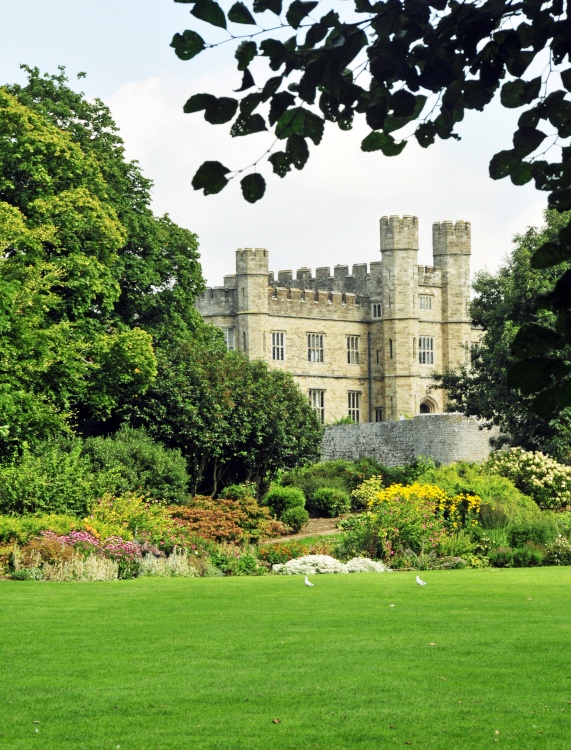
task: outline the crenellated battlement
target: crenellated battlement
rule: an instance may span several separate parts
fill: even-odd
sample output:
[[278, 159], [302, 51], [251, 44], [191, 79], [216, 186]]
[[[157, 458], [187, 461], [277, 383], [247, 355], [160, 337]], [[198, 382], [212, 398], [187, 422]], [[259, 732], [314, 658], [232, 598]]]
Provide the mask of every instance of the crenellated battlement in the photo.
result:
[[397, 215], [380, 217], [380, 240], [381, 252], [395, 250], [418, 250], [419, 245], [418, 234], [418, 217], [409, 215], [405, 215], [401, 217]]
[[206, 314], [206, 313], [223, 315], [228, 314], [232, 314], [235, 312], [237, 303], [237, 289], [225, 286], [205, 289], [201, 297], [199, 297], [196, 303], [196, 307], [201, 314]]
[[437, 222], [433, 224], [433, 255], [460, 254], [467, 255], [471, 255], [471, 226], [470, 222], [461, 220], [456, 222], [449, 221]]
[[427, 266], [418, 266], [418, 284], [424, 286], [442, 286], [442, 276], [441, 269]]
[[334, 266], [332, 274], [330, 267], [317, 267], [313, 276], [311, 268], [303, 267], [296, 270], [295, 277], [292, 270], [281, 270], [277, 272], [277, 279], [274, 272], [269, 272], [269, 285], [293, 289], [333, 292], [339, 292], [364, 296], [370, 293], [370, 284], [381, 277], [381, 263], [371, 263], [370, 272], [366, 263], [354, 264], [349, 273], [349, 266], [343, 265]]
[[360, 320], [362, 317], [361, 298], [353, 293], [274, 286], [268, 289], [269, 314], [277, 315], [287, 315], [322, 318], [335, 317], [349, 317]]

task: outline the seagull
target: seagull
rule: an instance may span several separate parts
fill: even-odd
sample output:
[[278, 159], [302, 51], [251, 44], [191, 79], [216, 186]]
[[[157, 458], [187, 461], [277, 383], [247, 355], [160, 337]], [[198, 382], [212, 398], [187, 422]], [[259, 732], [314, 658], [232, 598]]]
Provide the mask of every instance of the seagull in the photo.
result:
[[307, 576], [305, 576], [304, 581], [305, 585], [309, 587], [313, 587], [315, 584], [309, 581]]
[[416, 579], [416, 583], [420, 586], [425, 586], [426, 584], [425, 580], [424, 582], [417, 574]]

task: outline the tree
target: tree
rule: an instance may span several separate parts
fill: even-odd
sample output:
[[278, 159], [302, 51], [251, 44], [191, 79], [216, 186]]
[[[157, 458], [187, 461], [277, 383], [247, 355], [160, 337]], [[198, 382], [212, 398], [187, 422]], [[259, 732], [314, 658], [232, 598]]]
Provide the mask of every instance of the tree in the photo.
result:
[[[511, 443], [527, 450], [540, 450], [565, 461], [571, 459], [571, 408], [564, 409], [556, 417], [540, 416], [534, 408], [534, 396], [525, 395], [510, 385], [509, 371], [514, 362], [512, 350], [514, 340], [522, 326], [528, 324], [554, 327], [553, 313], [544, 310], [536, 311], [534, 301], [538, 295], [548, 292], [556, 279], [555, 269], [540, 271], [532, 267], [531, 260], [538, 247], [551, 240], [569, 221], [571, 214], [560, 214], [554, 211], [546, 211], [546, 225], [539, 229], [530, 228], [525, 233], [514, 238], [515, 247], [495, 274], [480, 271], [474, 282], [476, 297], [470, 306], [473, 323], [483, 328], [482, 340], [470, 351], [470, 366], [436, 376], [439, 386], [449, 391], [449, 409], [482, 418], [499, 427], [508, 436]], [[566, 361], [571, 360], [571, 352], [568, 347], [564, 354]]]
[[[537, 189], [548, 192], [548, 207], [561, 212], [571, 209], [571, 67], [567, 67], [571, 48], [571, 26], [563, 0], [473, 0], [467, 3], [456, 0], [356, 0], [343, 18], [333, 9], [316, 18], [317, 1], [293, 0], [285, 11], [280, 0], [254, 0], [252, 10], [239, 0], [226, 11], [214, 0], [174, 0], [192, 5], [193, 18], [227, 31], [227, 37], [208, 43], [194, 28], [175, 34], [171, 45], [180, 59], [188, 60], [224, 42], [236, 43], [235, 56], [241, 81], [233, 96], [217, 97], [207, 92], [192, 95], [184, 106], [185, 113], [203, 112], [207, 122], [214, 124], [230, 123], [231, 136], [239, 137], [273, 128], [275, 143], [285, 146], [266, 158], [275, 173], [283, 178], [292, 168], [303, 169], [309, 157], [309, 144], [319, 145], [327, 121], [349, 131], [356, 117], [363, 116], [371, 130], [360, 146], [365, 151], [379, 150], [388, 157], [400, 154], [412, 135], [423, 148], [433, 144], [436, 138], [457, 138], [456, 127], [467, 110], [483, 110], [499, 91], [501, 102], [507, 108], [524, 108], [513, 136], [513, 148], [495, 154], [489, 166], [492, 179], [509, 178], [517, 186], [534, 180]], [[538, 393], [537, 406], [552, 415], [571, 403], [571, 366], [557, 353], [571, 342], [571, 268], [559, 277], [552, 291], [536, 304], [555, 313], [554, 326], [522, 325], [513, 347], [522, 362], [512, 367], [512, 383], [529, 393]], [[537, 248], [531, 263], [536, 268], [550, 268], [571, 259], [571, 227], [567, 224], [548, 242]], [[201, 164], [191, 183], [206, 195], [218, 193], [245, 168], [233, 171], [216, 160]], [[263, 154], [240, 181], [244, 198], [252, 203], [264, 196], [266, 182], [258, 170]], [[546, 51], [548, 56], [539, 75], [536, 69]], [[263, 61], [268, 63], [270, 72], [264, 74]]]
[[249, 361], [240, 352], [226, 352], [222, 334], [216, 337], [208, 335], [181, 342], [171, 351], [159, 350], [159, 373], [144, 399], [135, 399], [127, 409], [126, 415], [133, 425], [144, 426], [152, 436], [170, 447], [179, 449], [187, 459], [191, 482], [191, 491], [215, 494], [225, 485], [235, 482], [256, 482], [259, 497], [280, 468], [292, 468], [318, 458], [322, 435], [321, 426], [307, 399], [288, 374], [270, 370], [263, 361]]
[[0, 88], [0, 287], [2, 291], [0, 358], [0, 451], [8, 452], [24, 439], [32, 442], [69, 428], [81, 410], [104, 419], [123, 397], [144, 391], [155, 372], [156, 365], [149, 334], [137, 327], [118, 326], [112, 312], [121, 292], [113, 271], [118, 251], [125, 239], [124, 229], [107, 197], [106, 184], [94, 158], [85, 152], [65, 133], [4, 90]]

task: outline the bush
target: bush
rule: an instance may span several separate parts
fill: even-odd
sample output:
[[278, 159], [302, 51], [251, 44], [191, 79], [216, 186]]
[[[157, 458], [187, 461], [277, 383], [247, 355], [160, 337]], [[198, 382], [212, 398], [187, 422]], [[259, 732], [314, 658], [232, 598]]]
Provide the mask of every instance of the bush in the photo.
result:
[[309, 521], [309, 513], [303, 507], [297, 506], [290, 507], [283, 511], [282, 516], [282, 521], [291, 528], [294, 533], [298, 533]]
[[[164, 505], [139, 494], [129, 493], [119, 496], [114, 496], [108, 493], [96, 502], [91, 509], [91, 515], [85, 521], [94, 525], [98, 523], [105, 524], [121, 529], [130, 535], [154, 543], [160, 543], [173, 534], [174, 526], [169, 512]], [[124, 538], [122, 532], [120, 536]]]
[[504, 568], [513, 567], [513, 552], [511, 548], [499, 548], [489, 552], [488, 557], [491, 566], [495, 567]]
[[476, 549], [477, 544], [472, 538], [468, 532], [463, 529], [456, 533], [445, 537], [439, 542], [436, 552], [439, 556], [450, 557], [461, 557], [471, 555]]
[[545, 546], [557, 536], [558, 531], [557, 526], [552, 518], [542, 516], [526, 524], [519, 524], [509, 526], [506, 531], [510, 546], [515, 547], [523, 547], [528, 541], [536, 544]]
[[269, 506], [272, 512], [276, 518], [282, 518], [284, 511], [288, 509], [297, 508], [305, 509], [305, 496], [303, 492], [295, 487], [272, 485], [269, 491], [266, 495], [264, 499], [265, 504]]
[[509, 478], [519, 490], [533, 498], [538, 505], [542, 508], [557, 510], [571, 508], [571, 467], [559, 463], [553, 459], [538, 451], [532, 452], [517, 448], [513, 448], [507, 451], [498, 452], [491, 457], [487, 464], [487, 469], [491, 472]]
[[142, 429], [134, 429], [124, 425], [120, 430], [110, 437], [87, 438], [84, 442], [82, 450], [84, 456], [88, 457], [94, 472], [108, 474], [109, 480], [105, 490], [110, 493], [118, 495], [134, 492], [147, 495], [166, 504], [183, 504], [189, 499], [188, 490], [189, 478], [185, 459], [179, 450], [165, 447], [162, 443], [156, 442]]
[[76, 517], [68, 515], [46, 514], [10, 516], [0, 516], [0, 542], [16, 542], [20, 544], [25, 544], [45, 530], [50, 530], [60, 534], [68, 534], [73, 528], [78, 528], [83, 524]]
[[256, 488], [254, 484], [246, 482], [241, 484], [234, 484], [226, 486], [221, 493], [220, 491], [219, 497], [223, 499], [238, 500], [243, 500], [247, 498], [255, 499], [256, 495]]
[[351, 502], [351, 498], [345, 491], [329, 487], [321, 487], [314, 492], [311, 503], [311, 509], [322, 516], [329, 517], [335, 517], [349, 511]]
[[512, 552], [513, 558], [513, 567], [536, 567], [542, 565], [544, 558], [544, 552], [539, 548], [532, 544], [526, 544], [526, 546], [514, 548]]
[[78, 440], [67, 444], [51, 442], [39, 446], [37, 454], [30, 452], [25, 446], [21, 456], [0, 467], [0, 512], [21, 514], [28, 513], [42, 513], [65, 514], [84, 516], [91, 505], [111, 480], [110, 475], [104, 472], [96, 474], [93, 470], [89, 459], [82, 455], [82, 446]]
[[546, 565], [571, 565], [571, 541], [566, 537], [562, 535], [558, 535], [554, 540], [547, 545], [544, 561]]

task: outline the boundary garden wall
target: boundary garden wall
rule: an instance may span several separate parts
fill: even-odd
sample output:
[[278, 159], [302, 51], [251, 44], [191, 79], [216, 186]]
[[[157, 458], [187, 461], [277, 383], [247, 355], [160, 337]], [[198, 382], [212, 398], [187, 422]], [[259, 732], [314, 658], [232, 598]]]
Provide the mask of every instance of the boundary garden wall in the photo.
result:
[[455, 413], [417, 415], [412, 419], [398, 421], [326, 426], [322, 447], [322, 460], [344, 459], [353, 460], [369, 455], [388, 467], [403, 465], [420, 456], [429, 456], [439, 463], [447, 464], [459, 461], [484, 461], [492, 450], [490, 440], [500, 435], [498, 429], [482, 429], [480, 420]]

